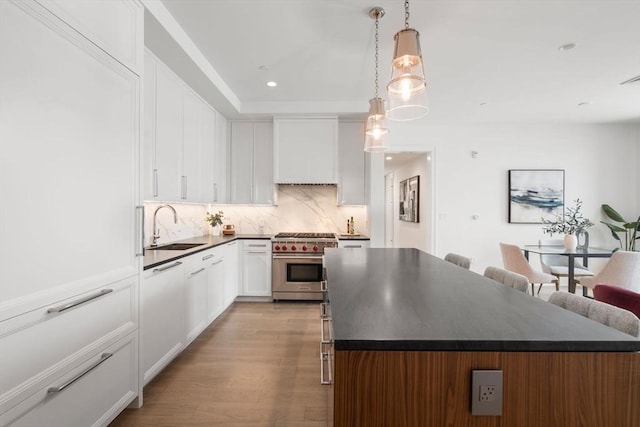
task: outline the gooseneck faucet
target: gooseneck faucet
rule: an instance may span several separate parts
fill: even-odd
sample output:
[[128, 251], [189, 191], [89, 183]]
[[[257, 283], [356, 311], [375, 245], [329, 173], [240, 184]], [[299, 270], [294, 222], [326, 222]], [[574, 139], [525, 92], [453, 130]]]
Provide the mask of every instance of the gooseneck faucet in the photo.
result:
[[157, 246], [157, 241], [160, 236], [160, 232], [157, 226], [157, 214], [160, 209], [164, 208], [168, 208], [173, 211], [174, 219], [174, 223], [178, 224], [177, 223], [177, 213], [174, 207], [168, 204], [162, 205], [155, 209], [153, 216], [153, 239], [151, 244], [151, 248]]

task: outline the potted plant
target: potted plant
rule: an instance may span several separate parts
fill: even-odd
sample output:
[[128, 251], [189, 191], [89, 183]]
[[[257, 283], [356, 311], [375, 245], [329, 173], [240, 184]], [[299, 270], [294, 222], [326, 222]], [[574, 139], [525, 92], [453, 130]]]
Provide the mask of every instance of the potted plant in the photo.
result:
[[[608, 218], [616, 222], [623, 223], [618, 225], [602, 221], [600, 222], [607, 226], [611, 232], [614, 239], [618, 240], [620, 244], [620, 248], [627, 251], [636, 251], [636, 241], [640, 239], [640, 217], [634, 222], [627, 222], [617, 211], [607, 204], [603, 204], [602, 209]], [[624, 245], [623, 242], [618, 233], [624, 234]]]
[[212, 235], [216, 236], [220, 236], [220, 226], [222, 225], [223, 221], [222, 221], [224, 213], [220, 210], [218, 213], [214, 214], [207, 212], [207, 215], [205, 217], [205, 221], [211, 225], [212, 229]]
[[557, 215], [556, 219], [552, 221], [543, 219], [544, 226], [542, 231], [547, 234], [552, 235], [556, 233], [565, 235], [564, 241], [566, 250], [573, 251], [577, 248], [577, 233], [582, 232], [593, 225], [594, 225], [587, 217], [586, 219], [581, 211], [583, 202], [579, 199], [575, 199], [575, 207], [567, 207], [566, 212], [562, 215]]

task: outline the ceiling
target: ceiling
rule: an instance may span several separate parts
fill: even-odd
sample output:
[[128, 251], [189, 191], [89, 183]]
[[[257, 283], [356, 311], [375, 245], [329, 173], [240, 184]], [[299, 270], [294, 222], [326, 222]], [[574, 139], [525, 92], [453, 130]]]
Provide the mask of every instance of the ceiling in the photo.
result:
[[[419, 31], [431, 112], [419, 121], [441, 124], [474, 123], [640, 123], [640, 82], [624, 85], [619, 84], [640, 74], [640, 1], [588, 0], [412, 0], [410, 4], [410, 26]], [[367, 15], [370, 7], [381, 6], [387, 13], [380, 21], [380, 93], [384, 98], [393, 50], [393, 34], [404, 27], [404, 2], [399, 0], [161, 0], [142, 0], [148, 10], [145, 23], [145, 44], [175, 70], [217, 109], [230, 118], [270, 116], [280, 114], [335, 114], [344, 117], [364, 117], [368, 109], [368, 100], [374, 96], [374, 21]], [[176, 37], [176, 28], [183, 30], [194, 45], [184, 51], [185, 41]], [[167, 16], [179, 25], [165, 32]], [[566, 43], [577, 44], [572, 50], [559, 50]], [[270, 89], [265, 83], [276, 80], [278, 86]]]

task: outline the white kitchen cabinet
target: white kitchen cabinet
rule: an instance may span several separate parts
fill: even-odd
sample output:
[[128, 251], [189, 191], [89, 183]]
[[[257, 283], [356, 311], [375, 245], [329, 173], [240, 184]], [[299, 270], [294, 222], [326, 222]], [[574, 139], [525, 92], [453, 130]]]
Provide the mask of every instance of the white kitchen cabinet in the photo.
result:
[[207, 319], [207, 306], [208, 288], [207, 265], [201, 254], [195, 254], [184, 259], [184, 269], [185, 273], [184, 286], [184, 308], [185, 330], [185, 346], [190, 343], [205, 329], [208, 324]]
[[224, 248], [215, 248], [209, 251], [203, 252], [202, 259], [206, 264], [207, 284], [207, 323], [209, 324], [219, 316], [223, 310], [225, 287], [225, 269]]
[[271, 296], [271, 269], [272, 259], [271, 242], [268, 240], [257, 240], [242, 240], [242, 248], [241, 263], [242, 267], [240, 295], [245, 296]]
[[238, 290], [239, 282], [239, 253], [238, 240], [223, 245], [222, 247], [224, 252], [225, 266], [224, 271], [225, 275], [224, 286], [224, 290], [223, 309], [225, 309], [234, 302], [235, 298], [238, 296], [239, 288]]
[[200, 131], [201, 155], [199, 162], [200, 166], [201, 188], [201, 203], [216, 203], [215, 199], [217, 191], [217, 180], [216, 137], [216, 128], [217, 130], [216, 112], [206, 104], [202, 102], [201, 107], [201, 127]]
[[184, 277], [183, 260], [168, 263], [145, 271], [141, 286], [141, 365], [143, 372], [143, 384], [145, 385], [171, 361], [184, 348], [184, 330], [183, 326], [184, 298]]
[[[135, 212], [139, 203], [140, 81], [135, 56], [143, 50], [142, 27], [144, 9], [139, 2], [56, 2], [0, 2], [0, 54], [4, 60], [0, 72], [0, 141], [0, 191], [3, 207], [0, 211], [1, 234], [0, 257], [3, 284], [0, 288], [0, 367], [0, 424], [16, 421], [14, 425], [106, 425], [138, 395], [138, 285], [142, 240], [141, 211]], [[60, 391], [47, 391], [75, 380]], [[98, 363], [95, 369], [85, 372], [86, 368]], [[102, 353], [114, 354], [103, 360]]]
[[338, 127], [338, 117], [324, 117], [302, 118], [282, 117], [274, 119], [274, 179], [276, 183], [303, 183], [320, 184], [337, 183]]
[[339, 239], [338, 244], [338, 248], [356, 248], [354, 249], [369, 248], [370, 246], [370, 241], [369, 239], [365, 240], [347, 239]]
[[194, 93], [189, 89], [183, 86], [183, 121], [182, 140], [181, 183], [181, 200], [185, 202], [203, 202], [201, 193], [202, 165], [204, 142], [202, 139], [204, 102]]
[[228, 134], [228, 122], [226, 118], [216, 111], [215, 143], [214, 168], [214, 192], [213, 203], [227, 203], [229, 200], [229, 194], [228, 190], [229, 178], [228, 145], [229, 147]]
[[[152, 173], [155, 177], [155, 195], [154, 200], [163, 201], [181, 201], [184, 184], [181, 173], [182, 144], [183, 136], [183, 93], [182, 83], [175, 74], [160, 62], [156, 60], [156, 117], [155, 144], [144, 144], [154, 146], [156, 164]], [[149, 105], [144, 108], [151, 108]]]
[[338, 201], [338, 205], [365, 205], [366, 165], [366, 154], [364, 150], [364, 123], [360, 122], [340, 122], [338, 136], [339, 140], [338, 149], [338, 185], [337, 189]]
[[272, 168], [273, 144], [273, 127], [272, 123], [235, 121], [231, 123], [231, 136], [230, 140], [231, 160], [231, 203], [246, 204], [273, 204], [273, 198], [274, 192]]

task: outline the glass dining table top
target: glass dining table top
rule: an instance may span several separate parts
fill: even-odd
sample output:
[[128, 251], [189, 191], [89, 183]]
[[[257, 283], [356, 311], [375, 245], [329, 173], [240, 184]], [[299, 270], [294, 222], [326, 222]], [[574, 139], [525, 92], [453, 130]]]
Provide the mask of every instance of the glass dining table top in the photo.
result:
[[593, 257], [610, 257], [614, 250], [605, 248], [596, 247], [578, 248], [574, 251], [569, 251], [563, 246], [539, 245], [523, 245], [522, 250], [533, 253], [548, 255], [584, 256]]

